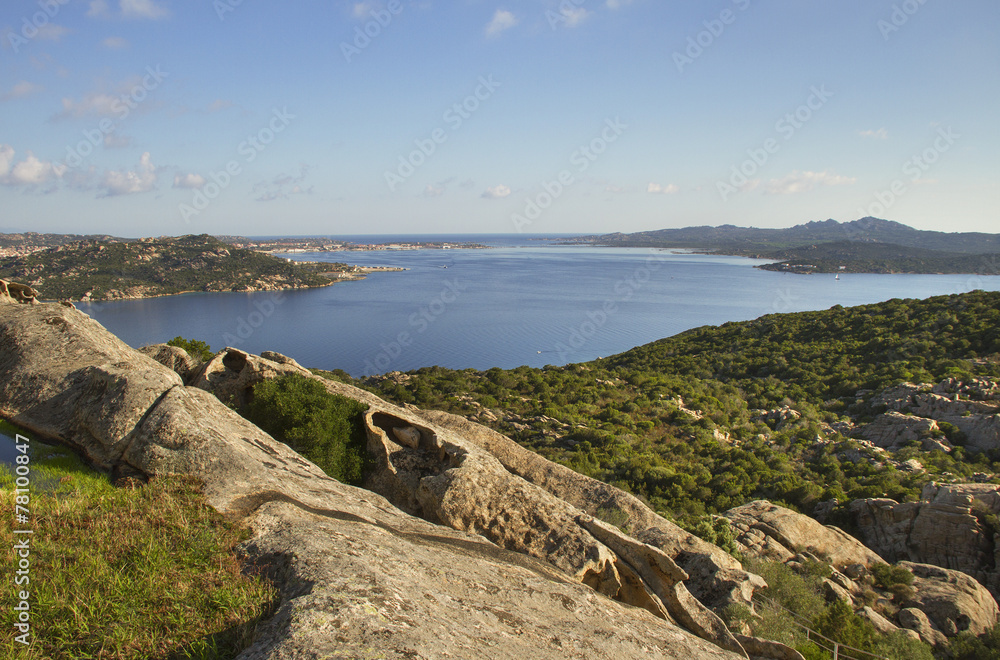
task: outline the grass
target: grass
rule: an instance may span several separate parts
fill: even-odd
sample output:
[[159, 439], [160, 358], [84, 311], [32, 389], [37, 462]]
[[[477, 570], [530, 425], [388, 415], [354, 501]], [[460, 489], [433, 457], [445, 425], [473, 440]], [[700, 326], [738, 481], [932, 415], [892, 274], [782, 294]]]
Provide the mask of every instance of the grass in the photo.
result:
[[[104, 475], [91, 470], [69, 451], [31, 442], [30, 523], [16, 528], [31, 528], [30, 585], [15, 587], [14, 534], [10, 524], [0, 525], [0, 547], [5, 549], [0, 571], [0, 658], [93, 659], [232, 658], [250, 643], [256, 624], [268, 613], [277, 593], [260, 575], [248, 575], [233, 550], [250, 532], [206, 505], [198, 481], [183, 477], [157, 478], [144, 485], [132, 481], [118, 488]], [[15, 591], [30, 588], [31, 644], [26, 648], [14, 640]], [[0, 465], [0, 517], [12, 521], [15, 506], [14, 477], [8, 465]]]

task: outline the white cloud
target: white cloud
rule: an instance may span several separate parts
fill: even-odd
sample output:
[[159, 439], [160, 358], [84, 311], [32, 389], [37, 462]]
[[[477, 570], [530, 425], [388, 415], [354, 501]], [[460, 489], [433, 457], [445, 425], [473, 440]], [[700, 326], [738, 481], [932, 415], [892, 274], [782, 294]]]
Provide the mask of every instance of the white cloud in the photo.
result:
[[130, 47], [130, 44], [128, 40], [122, 37], [108, 37], [101, 42], [104, 47], [111, 50], [122, 50]]
[[673, 194], [679, 192], [679, 186], [672, 184], [663, 185], [658, 183], [650, 182], [647, 186], [647, 193], [652, 194]]
[[764, 189], [767, 194], [792, 194], [809, 191], [818, 186], [829, 186], [853, 184], [858, 179], [826, 172], [794, 171], [779, 179], [772, 179], [765, 185]]
[[144, 152], [141, 157], [139, 164], [134, 170], [118, 171], [106, 171], [103, 177], [101, 185], [105, 188], [104, 197], [147, 192], [154, 189], [157, 179], [157, 169], [151, 160], [149, 152]]
[[196, 174], [191, 173], [187, 174], [176, 174], [174, 178], [173, 188], [192, 189], [200, 189], [205, 185], [206, 180], [203, 176]]
[[0, 144], [0, 181], [3, 181], [7, 175], [9, 171], [15, 155], [15, 151], [10, 145], [4, 144]]
[[518, 24], [518, 19], [508, 10], [498, 9], [495, 13], [492, 19], [485, 29], [488, 36], [494, 36]]
[[0, 102], [16, 99], [23, 98], [39, 92], [45, 89], [41, 86], [27, 81], [22, 81], [15, 84], [13, 88], [8, 92], [0, 93]]
[[68, 168], [64, 165], [41, 160], [34, 156], [33, 152], [28, 151], [24, 160], [15, 163], [15, 151], [10, 145], [0, 144], [0, 184], [12, 186], [37, 186], [54, 182], [61, 178]]
[[511, 194], [511, 190], [508, 186], [501, 184], [495, 186], [489, 187], [482, 193], [481, 197], [487, 199], [498, 199], [507, 197]]
[[884, 127], [876, 130], [869, 130], [859, 131], [858, 133], [860, 136], [874, 139], [884, 140], [888, 138], [887, 130]]
[[119, 2], [122, 15], [125, 18], [156, 20], [168, 17], [170, 13], [166, 9], [158, 5], [152, 0], [121, 0]]

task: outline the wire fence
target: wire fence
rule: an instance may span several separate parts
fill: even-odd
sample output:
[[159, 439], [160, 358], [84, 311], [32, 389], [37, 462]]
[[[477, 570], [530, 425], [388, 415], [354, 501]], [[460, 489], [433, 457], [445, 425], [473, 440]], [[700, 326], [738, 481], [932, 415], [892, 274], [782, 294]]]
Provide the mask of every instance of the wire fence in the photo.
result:
[[755, 603], [777, 609], [788, 615], [794, 624], [805, 632], [806, 638], [818, 647], [831, 654], [834, 660], [889, 660], [888, 658], [846, 645], [823, 635], [812, 629], [806, 624], [810, 622], [794, 612], [785, 608], [776, 602], [756, 593], [753, 598]]

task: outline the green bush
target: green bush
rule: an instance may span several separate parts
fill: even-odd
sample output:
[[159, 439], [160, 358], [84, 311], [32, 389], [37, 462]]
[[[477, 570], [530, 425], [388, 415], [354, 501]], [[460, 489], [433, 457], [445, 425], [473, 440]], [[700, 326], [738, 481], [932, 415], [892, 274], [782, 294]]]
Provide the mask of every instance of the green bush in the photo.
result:
[[903, 585], [908, 586], [912, 585], [914, 577], [912, 573], [904, 567], [885, 564], [877, 564], [871, 567], [871, 572], [876, 586], [887, 590], [891, 590], [897, 585]]
[[344, 483], [360, 484], [367, 458], [365, 434], [361, 416], [368, 408], [365, 404], [328, 392], [321, 382], [296, 374], [287, 374], [278, 378], [264, 381], [254, 387], [252, 399], [243, 413], [246, 418], [314, 463], [330, 476]]
[[186, 339], [180, 336], [178, 336], [167, 342], [167, 345], [181, 348], [187, 352], [190, 356], [203, 362], [207, 362], [214, 357], [214, 353], [209, 345], [205, 342], [198, 340], [192, 340]]

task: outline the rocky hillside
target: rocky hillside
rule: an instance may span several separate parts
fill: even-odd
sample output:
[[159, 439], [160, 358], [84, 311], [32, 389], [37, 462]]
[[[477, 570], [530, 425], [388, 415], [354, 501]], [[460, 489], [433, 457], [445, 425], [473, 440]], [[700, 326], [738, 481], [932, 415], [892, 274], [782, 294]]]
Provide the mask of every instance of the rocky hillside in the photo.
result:
[[347, 269], [341, 264], [298, 264], [247, 249], [235, 248], [207, 235], [175, 237], [147, 238], [129, 242], [86, 240], [56, 246], [24, 256], [0, 259], [0, 277], [28, 284], [37, 290], [41, 299], [56, 300], [110, 300], [168, 295], [193, 291], [256, 291], [331, 285], [330, 275]]

